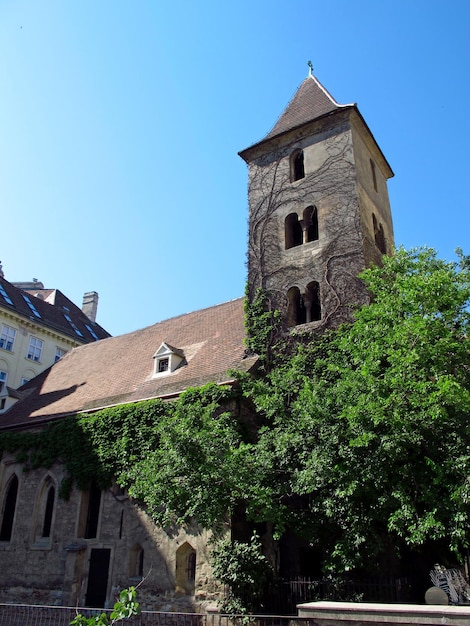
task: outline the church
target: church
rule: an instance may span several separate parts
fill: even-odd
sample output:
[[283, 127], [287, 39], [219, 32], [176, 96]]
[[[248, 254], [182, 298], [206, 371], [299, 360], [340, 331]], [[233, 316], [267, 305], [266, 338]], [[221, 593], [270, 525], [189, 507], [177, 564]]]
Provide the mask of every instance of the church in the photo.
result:
[[[367, 302], [368, 294], [357, 276], [360, 271], [394, 250], [393, 228], [386, 181], [394, 174], [355, 103], [339, 105], [310, 71], [265, 139], [239, 152], [248, 167], [248, 300], [262, 288], [272, 309], [280, 311], [283, 333], [319, 332], [350, 320], [352, 308]], [[220, 597], [221, 588], [214, 579], [209, 561], [210, 532], [195, 524], [168, 529], [157, 526], [143, 508], [115, 485], [103, 491], [94, 481], [85, 489], [72, 488], [67, 500], [58, 495], [66, 473], [63, 463], [25, 470], [15, 454], [4, 450], [0, 463], [0, 602], [73, 606], [108, 607], [119, 590], [146, 579], [138, 594], [144, 608], [168, 611], [203, 611]], [[234, 371], [255, 372], [259, 365], [259, 355], [247, 350], [243, 297], [222, 304], [169, 319], [140, 330], [74, 348], [55, 364], [20, 388], [15, 404], [0, 416], [0, 433], [39, 432], [48, 425], [75, 415], [91, 415], [103, 409], [158, 399], [170, 402], [187, 389], [212, 383], [229, 387], [235, 384]]]

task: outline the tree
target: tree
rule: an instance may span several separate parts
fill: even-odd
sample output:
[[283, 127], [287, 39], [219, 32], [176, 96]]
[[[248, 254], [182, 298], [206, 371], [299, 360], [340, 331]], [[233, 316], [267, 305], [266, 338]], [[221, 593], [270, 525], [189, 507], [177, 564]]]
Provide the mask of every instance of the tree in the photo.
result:
[[136, 592], [134, 586], [127, 589], [123, 589], [119, 594], [119, 598], [114, 605], [113, 609], [110, 614], [103, 613], [89, 617], [86, 617], [81, 614], [77, 614], [70, 624], [70, 626], [111, 626], [119, 622], [140, 614], [140, 606], [136, 599]]
[[366, 270], [361, 275], [372, 295], [372, 303], [356, 311], [355, 322], [305, 344], [290, 359], [283, 357], [263, 381], [242, 380], [244, 390], [264, 417], [265, 425], [260, 432], [253, 461], [254, 491], [249, 507], [253, 516], [273, 520], [281, 532], [286, 525], [302, 533], [322, 550], [327, 565], [337, 571], [378, 562], [379, 555], [407, 547], [417, 548], [433, 540], [458, 553], [468, 545], [470, 521], [470, 387], [469, 312], [470, 296], [469, 259], [460, 255], [458, 262], [444, 262], [431, 249], [400, 250], [391, 258], [384, 258], [383, 266]]

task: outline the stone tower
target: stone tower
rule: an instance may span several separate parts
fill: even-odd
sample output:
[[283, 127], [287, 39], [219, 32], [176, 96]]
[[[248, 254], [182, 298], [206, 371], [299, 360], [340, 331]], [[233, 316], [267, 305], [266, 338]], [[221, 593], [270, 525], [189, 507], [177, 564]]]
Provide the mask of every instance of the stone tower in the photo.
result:
[[394, 174], [355, 104], [339, 105], [311, 73], [300, 86], [292, 99], [272, 129], [263, 140], [239, 153], [249, 166], [249, 218], [248, 273], [249, 297], [260, 287], [267, 292], [272, 306], [281, 311], [286, 329], [304, 324], [313, 329], [330, 327], [351, 319], [352, 308], [367, 301], [367, 294], [357, 274], [371, 263], [380, 263], [381, 255], [391, 253], [394, 245], [392, 220], [386, 180]]

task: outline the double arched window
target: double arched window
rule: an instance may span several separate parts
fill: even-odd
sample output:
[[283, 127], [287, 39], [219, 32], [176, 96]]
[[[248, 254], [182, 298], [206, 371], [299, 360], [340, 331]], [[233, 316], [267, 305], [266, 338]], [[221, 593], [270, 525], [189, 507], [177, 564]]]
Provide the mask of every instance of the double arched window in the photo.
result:
[[287, 293], [288, 306], [287, 315], [287, 323], [290, 328], [298, 325], [320, 320], [321, 315], [320, 287], [318, 282], [312, 281], [307, 286], [302, 294], [299, 288], [295, 286], [290, 288]]
[[289, 249], [307, 243], [318, 240], [319, 236], [318, 221], [318, 212], [316, 206], [312, 205], [305, 208], [300, 221], [297, 213], [290, 213], [285, 219], [284, 225], [285, 229], [285, 249]]

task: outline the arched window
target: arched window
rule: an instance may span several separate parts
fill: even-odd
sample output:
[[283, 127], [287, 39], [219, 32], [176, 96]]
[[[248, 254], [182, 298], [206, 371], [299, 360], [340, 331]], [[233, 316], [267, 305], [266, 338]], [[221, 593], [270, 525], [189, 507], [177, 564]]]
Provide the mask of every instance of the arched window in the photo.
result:
[[382, 254], [386, 254], [386, 246], [383, 225], [379, 223], [374, 213], [372, 213], [374, 236], [375, 244]]
[[303, 219], [305, 234], [305, 241], [306, 243], [318, 240], [319, 236], [318, 227], [318, 214], [316, 206], [310, 206], [304, 209], [303, 215]]
[[288, 306], [287, 315], [287, 325], [291, 327], [319, 320], [321, 319], [321, 312], [320, 289], [318, 282], [311, 281], [302, 295], [298, 287], [291, 287], [287, 293]]
[[301, 245], [303, 241], [303, 234], [302, 227], [299, 221], [297, 213], [290, 213], [285, 219], [285, 249], [289, 249], [293, 247]]
[[54, 485], [49, 483], [46, 490], [45, 498], [44, 517], [43, 515], [42, 531], [41, 536], [44, 538], [49, 538], [51, 535], [52, 523], [55, 501], [55, 489]]
[[181, 546], [179, 547], [176, 553], [176, 589], [177, 593], [186, 595], [194, 593], [195, 584], [196, 566], [196, 551], [187, 541]]
[[300, 291], [297, 287], [291, 287], [287, 293], [288, 304], [287, 319], [287, 326], [292, 327], [304, 323], [305, 323], [305, 311], [303, 303], [301, 296]]
[[305, 310], [306, 318], [306, 322], [317, 321], [321, 319], [321, 311], [320, 288], [318, 282], [312, 281], [307, 287], [303, 298]]
[[297, 150], [292, 153], [290, 161], [291, 181], [292, 182], [305, 178], [304, 161], [304, 154], [302, 150]]
[[143, 578], [144, 559], [144, 550], [140, 544], [136, 544], [130, 549], [129, 568], [129, 577], [134, 578]]
[[101, 504], [101, 491], [94, 480], [92, 482], [88, 491], [82, 493], [78, 533], [78, 537], [82, 537], [88, 539], [97, 537], [99, 517]]
[[10, 541], [12, 534], [18, 491], [18, 479], [15, 473], [10, 479], [5, 490], [2, 509], [2, 521], [0, 529], [0, 541]]

